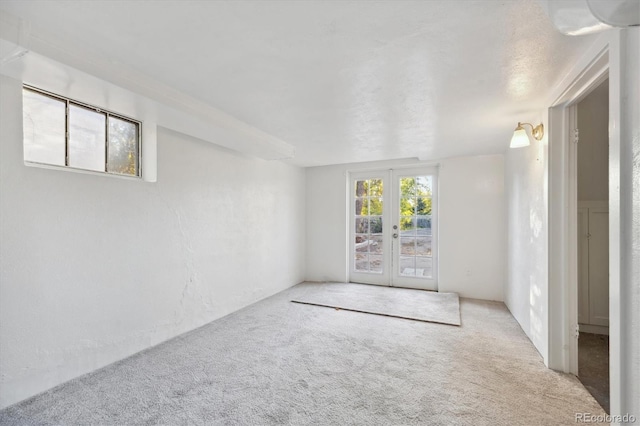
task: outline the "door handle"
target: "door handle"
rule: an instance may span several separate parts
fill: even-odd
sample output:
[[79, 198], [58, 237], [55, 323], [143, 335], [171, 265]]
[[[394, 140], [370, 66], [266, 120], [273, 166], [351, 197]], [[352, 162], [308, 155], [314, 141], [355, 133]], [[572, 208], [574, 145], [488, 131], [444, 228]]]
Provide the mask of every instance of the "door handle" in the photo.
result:
[[392, 238], [398, 238], [398, 234], [396, 233], [395, 232], [392, 236], [394, 237]]

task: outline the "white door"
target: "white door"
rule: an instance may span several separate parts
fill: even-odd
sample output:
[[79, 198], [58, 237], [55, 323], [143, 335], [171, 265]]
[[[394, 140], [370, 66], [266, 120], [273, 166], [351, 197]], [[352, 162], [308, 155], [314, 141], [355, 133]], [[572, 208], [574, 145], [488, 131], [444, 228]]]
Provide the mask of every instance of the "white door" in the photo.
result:
[[417, 169], [393, 170], [392, 175], [392, 227], [393, 255], [391, 280], [393, 286], [437, 290], [437, 177], [435, 170]]
[[437, 175], [435, 169], [420, 168], [382, 171], [350, 174], [350, 224], [349, 253], [350, 281], [363, 283], [433, 290], [437, 290]]
[[384, 285], [390, 285], [389, 275], [390, 265], [390, 259], [389, 255], [391, 250], [390, 237], [387, 229], [389, 221], [389, 209], [390, 189], [388, 183], [389, 174], [387, 170], [369, 173], [352, 173], [350, 181], [350, 243], [349, 247], [350, 267], [350, 281], [354, 282]]

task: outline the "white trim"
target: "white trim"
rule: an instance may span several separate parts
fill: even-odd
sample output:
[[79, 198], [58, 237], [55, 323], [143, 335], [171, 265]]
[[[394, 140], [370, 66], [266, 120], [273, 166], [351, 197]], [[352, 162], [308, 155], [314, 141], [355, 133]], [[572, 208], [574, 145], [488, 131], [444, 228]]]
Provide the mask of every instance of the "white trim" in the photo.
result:
[[56, 170], [66, 172], [71, 172], [80, 174], [84, 174], [98, 176], [102, 176], [112, 178], [124, 179], [126, 180], [144, 182], [145, 180], [140, 176], [135, 176], [115, 173], [111, 173], [78, 168], [67, 166], [52, 165], [43, 163], [39, 163], [24, 161], [24, 165], [27, 167], [39, 168], [41, 169]]
[[609, 278], [609, 292], [610, 378], [610, 408], [611, 414], [622, 414], [622, 378], [622, 351], [621, 347], [623, 336], [621, 325], [622, 321], [621, 296], [621, 211], [620, 207], [621, 195], [621, 136], [620, 132], [621, 110], [621, 76], [622, 72], [620, 31], [610, 31], [611, 37], [609, 49], [609, 76], [610, 80], [609, 91]]
[[548, 367], [577, 375], [577, 344], [574, 331], [577, 325], [577, 300], [578, 296], [577, 279], [577, 247], [575, 243], [577, 236], [577, 150], [571, 138], [571, 130], [577, 126], [575, 104], [607, 77], [609, 60], [608, 46], [597, 46], [591, 60], [587, 61], [584, 69], [578, 71], [574, 78], [556, 98], [549, 111], [549, 276], [549, 344]]
[[621, 80], [620, 31], [608, 31], [602, 35], [557, 88], [549, 109], [549, 329], [549, 368], [577, 374], [577, 343], [573, 337], [577, 320], [577, 259], [575, 239], [575, 216], [577, 212], [577, 192], [575, 170], [576, 150], [570, 146], [569, 134], [572, 105], [576, 104], [604, 79], [609, 78], [609, 201], [610, 317], [610, 397], [612, 414], [619, 414], [621, 406], [621, 371], [620, 250], [620, 135], [621, 99], [620, 88]]
[[439, 169], [440, 162], [413, 162], [405, 164], [392, 161], [382, 161], [378, 167], [373, 166], [367, 168], [366, 163], [361, 163], [363, 167], [357, 167], [357, 164], [350, 164], [350, 168], [346, 173], [357, 173], [376, 172], [394, 170], [419, 169], [422, 170], [432, 171], [437, 174]]

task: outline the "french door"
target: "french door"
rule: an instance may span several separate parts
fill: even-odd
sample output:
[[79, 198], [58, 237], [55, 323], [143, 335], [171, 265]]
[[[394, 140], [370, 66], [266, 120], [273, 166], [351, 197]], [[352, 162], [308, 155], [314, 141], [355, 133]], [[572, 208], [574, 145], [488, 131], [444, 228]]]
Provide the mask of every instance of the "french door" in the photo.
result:
[[350, 234], [349, 253], [350, 281], [355, 282], [432, 290], [437, 290], [437, 174], [435, 168], [420, 168], [351, 173], [350, 178]]

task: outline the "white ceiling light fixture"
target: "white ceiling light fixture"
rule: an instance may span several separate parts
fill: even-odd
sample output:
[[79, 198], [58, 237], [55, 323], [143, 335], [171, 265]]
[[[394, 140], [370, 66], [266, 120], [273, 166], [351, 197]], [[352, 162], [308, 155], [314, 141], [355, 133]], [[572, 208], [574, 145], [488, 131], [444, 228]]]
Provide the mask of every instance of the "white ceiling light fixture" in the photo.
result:
[[640, 0], [543, 0], [542, 4], [556, 29], [566, 35], [576, 36], [600, 32], [612, 28], [626, 28], [640, 25]]
[[531, 132], [533, 137], [538, 141], [542, 139], [544, 135], [544, 128], [542, 123], [536, 126], [529, 123], [523, 123], [519, 122], [513, 134], [510, 145], [510, 148], [518, 148], [528, 146], [530, 145], [530, 140], [525, 128], [523, 126], [527, 125], [531, 127]]
[[586, 0], [591, 13], [599, 20], [604, 23], [611, 26], [620, 28], [640, 26], [640, 0]]

